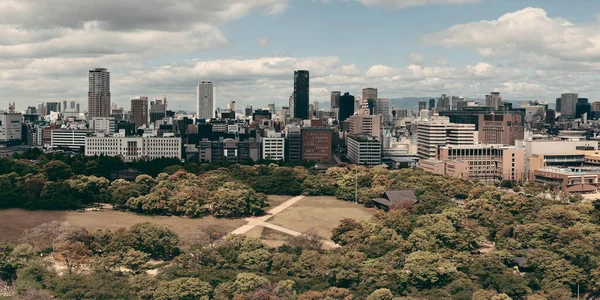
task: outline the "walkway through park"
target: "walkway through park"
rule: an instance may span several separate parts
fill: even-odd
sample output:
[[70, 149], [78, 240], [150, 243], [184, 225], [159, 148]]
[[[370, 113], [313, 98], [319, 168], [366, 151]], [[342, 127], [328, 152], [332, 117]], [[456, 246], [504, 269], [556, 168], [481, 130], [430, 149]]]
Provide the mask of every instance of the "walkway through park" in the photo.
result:
[[[250, 231], [258, 226], [262, 226], [268, 228], [293, 236], [298, 236], [302, 234], [302, 233], [273, 224], [267, 222], [267, 221], [283, 211], [287, 209], [295, 204], [305, 198], [305, 196], [298, 196], [290, 199], [276, 207], [268, 211], [264, 216], [256, 217], [251, 217], [243, 219], [249, 223], [242, 226], [229, 233], [232, 234], [238, 234], [242, 235]], [[332, 241], [326, 240], [323, 245], [327, 248], [335, 248], [340, 247]]]

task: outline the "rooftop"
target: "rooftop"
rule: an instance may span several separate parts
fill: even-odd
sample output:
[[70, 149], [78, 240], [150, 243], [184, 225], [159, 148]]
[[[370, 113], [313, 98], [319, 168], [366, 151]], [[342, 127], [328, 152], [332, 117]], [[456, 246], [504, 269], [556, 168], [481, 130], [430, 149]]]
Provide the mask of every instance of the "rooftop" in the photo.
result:
[[600, 172], [600, 168], [598, 167], [588, 167], [566, 168], [553, 168], [552, 167], [548, 168], [538, 169], [538, 171], [541, 171], [557, 173], [569, 175], [578, 175], [595, 174], [599, 174]]

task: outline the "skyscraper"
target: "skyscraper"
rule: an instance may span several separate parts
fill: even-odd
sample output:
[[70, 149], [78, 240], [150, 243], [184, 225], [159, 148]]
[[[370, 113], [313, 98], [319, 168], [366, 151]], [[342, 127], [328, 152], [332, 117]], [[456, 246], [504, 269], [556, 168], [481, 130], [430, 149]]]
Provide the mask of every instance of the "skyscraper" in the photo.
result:
[[164, 119], [166, 117], [167, 99], [164, 95], [162, 99], [156, 98], [155, 97], [154, 101], [150, 102], [150, 114], [149, 112], [150, 119], [150, 123], [155, 123], [156, 121]]
[[46, 113], [44, 114], [49, 114], [52, 112], [61, 112], [61, 103], [59, 102], [47, 102], [46, 105]]
[[364, 88], [362, 91], [362, 97], [363, 101], [365, 101], [369, 99], [377, 99], [378, 97], [378, 90], [375, 88]]
[[377, 98], [375, 105], [375, 114], [377, 114], [382, 115], [383, 121], [386, 122], [390, 122], [391, 120], [391, 106], [390, 99], [388, 98]]
[[104, 68], [97, 68], [89, 71], [89, 80], [88, 103], [89, 118], [91, 119], [97, 117], [109, 117], [111, 113], [111, 104], [110, 81], [110, 73]]
[[491, 107], [495, 110], [497, 110], [501, 107], [503, 106], [502, 101], [502, 99], [499, 92], [491, 92], [490, 95], [486, 95], [485, 100], [485, 106]]
[[197, 87], [196, 110], [196, 117], [200, 119], [210, 119], [214, 117], [214, 113], [216, 105], [216, 89], [213, 83], [208, 81], [199, 83]]
[[62, 108], [62, 112], [63, 112], [67, 111], [68, 107], [68, 101], [64, 100], [63, 103]]
[[429, 99], [429, 110], [431, 110], [435, 108], [435, 99]]
[[561, 95], [561, 102], [560, 100], [561, 106], [561, 115], [567, 118], [574, 118], [576, 115], [576, 107], [578, 100], [578, 94], [576, 93], [566, 93]]
[[294, 73], [294, 82], [293, 105], [293, 118], [300, 119], [309, 119], [309, 71], [305, 70], [295, 70]]
[[137, 128], [143, 125], [148, 125], [148, 97], [136, 97], [131, 100], [131, 120]]
[[341, 92], [339, 91], [332, 91], [331, 94], [331, 101], [330, 99], [331, 108], [339, 108], [340, 106], [340, 102]]
[[421, 110], [426, 110], [427, 108], [427, 102], [425, 101], [419, 101], [418, 104], [419, 110], [418, 108], [419, 113]]
[[340, 96], [339, 99], [339, 109], [338, 120], [340, 123], [346, 120], [351, 116], [353, 115], [354, 111], [354, 102], [355, 98], [354, 96], [349, 94], [350, 93], [344, 93], [344, 95]]

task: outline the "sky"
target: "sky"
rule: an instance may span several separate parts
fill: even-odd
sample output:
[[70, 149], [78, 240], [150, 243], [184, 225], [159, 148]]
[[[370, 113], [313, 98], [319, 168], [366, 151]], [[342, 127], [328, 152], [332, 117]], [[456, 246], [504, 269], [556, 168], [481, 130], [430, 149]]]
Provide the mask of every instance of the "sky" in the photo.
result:
[[41, 102], [75, 100], [87, 109], [88, 70], [98, 67], [107, 68], [111, 73], [112, 102], [128, 109], [130, 98], [137, 96], [157, 97], [167, 95], [170, 110], [194, 110], [195, 87], [199, 81], [213, 81], [217, 87], [217, 106], [225, 107], [229, 101], [235, 101], [238, 108], [248, 105], [263, 107], [268, 103], [286, 106], [293, 89], [293, 70], [300, 69], [310, 70], [310, 101], [328, 102], [331, 90], [360, 95], [363, 87], [377, 87], [381, 98], [430, 97], [442, 94], [479, 98], [492, 91], [499, 91], [505, 100], [546, 100], [553, 102], [561, 93], [574, 92], [593, 101], [600, 101], [600, 1], [570, 0], [300, 0], [116, 0], [91, 1], [70, 0], [0, 0], [0, 109], [8, 109], [8, 102], [16, 102], [18, 111]]

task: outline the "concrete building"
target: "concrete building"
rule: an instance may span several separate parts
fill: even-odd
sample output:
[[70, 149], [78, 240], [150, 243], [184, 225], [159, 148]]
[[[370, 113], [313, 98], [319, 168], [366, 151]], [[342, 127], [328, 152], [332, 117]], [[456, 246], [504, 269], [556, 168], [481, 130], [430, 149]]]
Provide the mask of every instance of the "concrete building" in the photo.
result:
[[598, 188], [600, 185], [600, 168], [596, 167], [572, 167], [570, 168], [546, 168], [535, 170], [533, 173], [534, 181], [538, 183], [545, 184], [554, 185], [561, 189], [561, 191], [573, 193], [594, 193], [598, 192]]
[[418, 111], [425, 110], [427, 109], [427, 102], [425, 101], [419, 101], [418, 104]]
[[309, 127], [301, 129], [301, 137], [302, 161], [309, 162], [313, 162], [328, 163], [332, 161], [332, 144], [333, 134], [330, 128]]
[[479, 126], [478, 135], [479, 141], [485, 144], [492, 144], [515, 145], [515, 140], [522, 140], [524, 136], [524, 124], [521, 115], [515, 114], [487, 114], [483, 115], [479, 115]]
[[97, 68], [89, 71], [89, 79], [88, 102], [88, 116], [90, 119], [98, 117], [109, 117], [111, 114], [111, 103], [110, 80], [110, 73], [104, 68]]
[[502, 99], [499, 92], [491, 92], [490, 95], [486, 95], [485, 98], [485, 106], [493, 108], [494, 110], [498, 110], [499, 108], [503, 106]]
[[200, 119], [205, 119], [209, 120], [215, 116], [216, 102], [216, 89], [213, 83], [209, 81], [203, 81], [198, 84], [196, 91], [196, 117]]
[[107, 134], [116, 132], [116, 122], [114, 118], [113, 117], [109, 117], [103, 118], [97, 117], [99, 118], [93, 118], [91, 121], [91, 128], [98, 132], [102, 132]]
[[46, 108], [44, 115], [48, 115], [52, 112], [61, 112], [61, 103], [59, 102], [47, 102], [45, 106]]
[[560, 109], [561, 115], [567, 118], [575, 118], [576, 114], [576, 107], [578, 100], [578, 94], [576, 93], [564, 93], [566, 94], [561, 94]]
[[457, 177], [457, 175], [464, 174], [463, 170], [467, 167], [468, 173], [468, 177], [463, 177], [464, 179], [490, 182], [500, 180], [513, 180], [521, 182], [525, 181], [524, 156], [524, 150], [512, 146], [479, 144], [477, 145], [444, 146], [439, 148], [439, 153], [436, 159], [446, 163], [446, 171], [445, 175]]
[[22, 114], [18, 113], [0, 112], [0, 144], [12, 145], [15, 144], [20, 144], [22, 137]]
[[310, 90], [309, 75], [309, 71], [305, 70], [295, 70], [294, 73], [294, 90], [292, 99], [293, 105], [290, 105], [290, 107], [293, 111], [293, 118], [298, 119], [309, 119], [309, 100]]
[[302, 137], [301, 128], [296, 126], [290, 126], [286, 128], [286, 143], [285, 147], [286, 153], [286, 160], [292, 162], [300, 162], [302, 159]]
[[591, 141], [571, 141], [567, 140], [563, 141], [559, 140], [535, 140], [529, 139], [525, 140], [520, 140], [516, 141], [516, 146], [525, 150], [525, 170], [526, 178], [533, 180], [533, 171], [538, 168], [542, 167], [535, 156], [544, 155], [570, 154], [579, 149], [585, 148], [598, 149], [598, 143]]
[[385, 122], [390, 122], [391, 120], [391, 106], [390, 99], [388, 98], [377, 98], [375, 105], [375, 114], [381, 115], [382, 117], [382, 121]]
[[375, 137], [381, 140], [381, 131], [382, 115], [370, 115], [365, 111], [357, 115], [353, 115], [348, 119], [349, 125], [349, 134], [357, 135], [362, 134], [370, 135]]
[[261, 151], [260, 142], [252, 138], [244, 140], [229, 138], [225, 139], [221, 137], [218, 141], [211, 141], [207, 139], [202, 140], [199, 145], [199, 159], [202, 161], [206, 161], [212, 163], [221, 163], [225, 162], [230, 163], [234, 163], [247, 162], [245, 163], [256, 162], [262, 158], [260, 154]]
[[148, 97], [143, 96], [139, 96], [131, 99], [131, 120], [135, 125], [137, 127], [148, 126], [148, 119], [149, 121], [148, 114], [149, 110], [148, 109]]
[[339, 108], [340, 106], [340, 102], [341, 92], [339, 91], [332, 91], [331, 94], [330, 104], [332, 109]]
[[448, 118], [440, 117], [436, 117], [429, 121], [421, 122], [417, 124], [417, 138], [418, 156], [422, 159], [429, 159], [437, 157], [438, 148], [447, 145], [471, 145], [476, 143], [476, 139], [475, 126], [471, 124], [458, 124], [450, 123]]
[[441, 111], [449, 111], [451, 110], [451, 106], [450, 99], [446, 94], [442, 94], [440, 98], [438, 98], [436, 109], [438, 112]]
[[369, 135], [361, 134], [356, 135], [349, 135], [347, 142], [347, 157], [353, 164], [373, 167], [381, 164], [382, 158], [382, 148], [381, 141], [377, 138]]
[[50, 147], [53, 149], [60, 149], [81, 150], [86, 144], [86, 137], [94, 132], [91, 130], [84, 130], [62, 129], [52, 129], [51, 132], [51, 140]]
[[280, 134], [282, 133], [277, 133], [273, 131], [268, 131], [265, 137], [262, 138], [262, 160], [279, 160], [283, 161], [285, 158], [285, 138]]
[[120, 157], [126, 162], [131, 162], [137, 160], [150, 160], [160, 158], [173, 158], [182, 159], [182, 142], [181, 138], [175, 137], [127, 137], [123, 136], [107, 137], [94, 137], [90, 136], [85, 138], [85, 156], [91, 156], [102, 155]]
[[372, 99], [374, 100], [378, 98], [378, 89], [374, 88], [364, 88], [362, 91], [362, 99], [363, 101], [367, 101], [368, 99]]
[[150, 109], [149, 113], [150, 121], [151, 124], [154, 124], [156, 121], [161, 120], [166, 118], [167, 100], [166, 96], [161, 99], [157, 98], [154, 99], [154, 101], [150, 102]]

